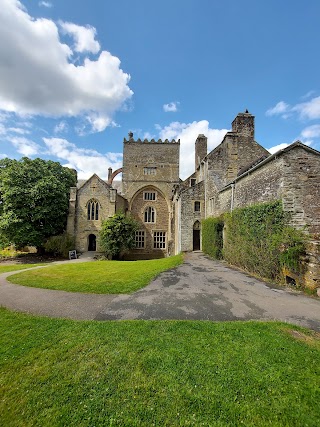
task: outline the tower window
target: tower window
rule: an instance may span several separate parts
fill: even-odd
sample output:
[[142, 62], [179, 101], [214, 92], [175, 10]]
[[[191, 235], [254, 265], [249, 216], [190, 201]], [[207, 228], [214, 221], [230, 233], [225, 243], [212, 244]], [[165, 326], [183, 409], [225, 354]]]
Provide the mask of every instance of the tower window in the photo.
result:
[[190, 181], [190, 186], [195, 186], [196, 184], [196, 178], [191, 178]]
[[145, 209], [144, 216], [144, 222], [149, 223], [154, 223], [155, 221], [155, 209], [152, 207], [148, 207]]
[[155, 231], [154, 234], [154, 249], [165, 249], [166, 247], [166, 232], [162, 231]]
[[99, 218], [99, 203], [95, 200], [90, 200], [87, 205], [87, 219], [90, 220], [98, 220]]
[[196, 212], [200, 212], [200, 201], [195, 201], [194, 204], [194, 211]]
[[156, 175], [156, 169], [158, 168], [154, 167], [144, 167], [144, 175]]
[[155, 201], [156, 199], [156, 192], [144, 192], [144, 200], [149, 201]]

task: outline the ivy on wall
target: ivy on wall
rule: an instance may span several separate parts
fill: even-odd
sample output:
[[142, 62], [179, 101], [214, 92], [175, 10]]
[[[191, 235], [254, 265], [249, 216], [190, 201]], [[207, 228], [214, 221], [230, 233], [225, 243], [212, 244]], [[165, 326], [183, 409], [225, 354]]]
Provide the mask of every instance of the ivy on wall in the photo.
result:
[[305, 243], [306, 237], [304, 233], [287, 225], [289, 217], [283, 210], [281, 200], [268, 203], [254, 205], [244, 208], [236, 209], [231, 213], [225, 213], [222, 217], [203, 220], [202, 233], [202, 247], [204, 252], [215, 258], [223, 258], [230, 263], [265, 278], [276, 280], [280, 280], [282, 268], [285, 267], [299, 275], [302, 271], [301, 256], [305, 254]]

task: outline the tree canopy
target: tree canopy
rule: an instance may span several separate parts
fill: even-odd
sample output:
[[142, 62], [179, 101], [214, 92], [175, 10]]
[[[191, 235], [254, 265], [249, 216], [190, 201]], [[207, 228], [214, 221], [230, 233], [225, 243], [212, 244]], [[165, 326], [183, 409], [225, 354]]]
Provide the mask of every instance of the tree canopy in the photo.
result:
[[38, 158], [34, 160], [25, 157], [20, 160], [4, 159], [0, 160], [0, 234], [10, 241], [18, 246], [32, 245], [41, 248], [48, 237], [62, 233], [65, 229], [68, 212], [69, 188], [76, 185], [76, 171], [62, 166], [57, 162], [43, 160]]
[[118, 259], [129, 249], [133, 248], [135, 245], [135, 233], [140, 225], [133, 218], [122, 213], [119, 213], [103, 222], [102, 227], [100, 234], [100, 242], [105, 252], [112, 256], [114, 258]]

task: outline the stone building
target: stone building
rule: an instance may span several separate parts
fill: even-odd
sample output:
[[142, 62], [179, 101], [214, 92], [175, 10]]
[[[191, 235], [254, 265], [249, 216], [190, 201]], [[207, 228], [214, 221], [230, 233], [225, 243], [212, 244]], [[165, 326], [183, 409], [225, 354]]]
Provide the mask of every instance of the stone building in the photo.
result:
[[[179, 157], [180, 141], [144, 140], [134, 140], [131, 132], [128, 140], [124, 138], [123, 153], [123, 167], [114, 172], [109, 168], [108, 179], [107, 183], [94, 174], [88, 181], [81, 182], [78, 188], [71, 188], [69, 214], [67, 226], [67, 232], [75, 236], [76, 248], [79, 252], [99, 250], [99, 232], [101, 228], [102, 221], [118, 212], [129, 212], [142, 225], [136, 235], [136, 247], [127, 257], [137, 259], [163, 257], [173, 253], [174, 249], [173, 238], [174, 229], [172, 225], [172, 189], [179, 184]], [[117, 174], [122, 172], [122, 189], [116, 190], [114, 178]]]
[[[120, 211], [128, 212], [142, 224], [136, 235], [136, 249], [131, 251], [130, 257], [134, 259], [160, 257], [176, 253], [201, 249], [201, 220], [211, 216], [217, 216], [224, 212], [255, 203], [282, 200], [285, 211], [291, 212], [291, 221], [293, 226], [306, 229], [315, 238], [310, 244], [309, 282], [316, 281], [320, 285], [320, 255], [319, 245], [320, 223], [320, 153], [298, 141], [272, 155], [254, 140], [254, 116], [247, 112], [238, 114], [232, 123], [232, 130], [226, 133], [222, 143], [207, 154], [207, 138], [203, 135], [199, 135], [195, 143], [195, 172], [184, 181], [179, 179], [179, 157], [180, 141], [134, 140], [132, 132], [123, 144], [123, 167], [113, 173], [110, 168], [107, 183], [95, 175], [71, 190], [68, 224], [68, 232], [76, 236], [76, 247], [78, 251], [99, 250], [98, 234], [103, 220]], [[113, 178], [122, 171], [122, 189], [117, 189]]]

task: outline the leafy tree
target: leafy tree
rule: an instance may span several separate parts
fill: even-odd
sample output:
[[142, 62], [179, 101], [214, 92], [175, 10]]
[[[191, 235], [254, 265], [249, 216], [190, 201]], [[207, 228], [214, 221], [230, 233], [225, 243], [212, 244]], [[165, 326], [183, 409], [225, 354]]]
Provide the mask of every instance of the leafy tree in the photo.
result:
[[120, 259], [127, 250], [133, 248], [135, 245], [135, 233], [139, 227], [139, 224], [133, 218], [122, 213], [119, 213], [103, 222], [102, 227], [100, 234], [100, 241], [101, 245], [105, 251], [107, 253], [116, 259]]
[[38, 158], [34, 160], [25, 157], [20, 160], [0, 159], [0, 234], [19, 247], [29, 245], [41, 248], [48, 237], [62, 233], [65, 229], [68, 211], [69, 188], [76, 185], [76, 175], [75, 171], [62, 166], [57, 162], [43, 160]]

